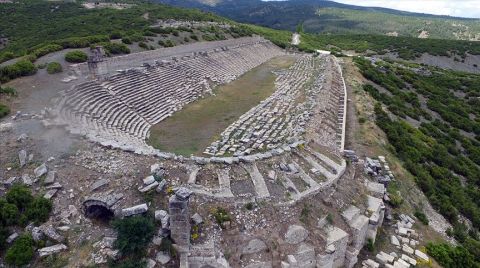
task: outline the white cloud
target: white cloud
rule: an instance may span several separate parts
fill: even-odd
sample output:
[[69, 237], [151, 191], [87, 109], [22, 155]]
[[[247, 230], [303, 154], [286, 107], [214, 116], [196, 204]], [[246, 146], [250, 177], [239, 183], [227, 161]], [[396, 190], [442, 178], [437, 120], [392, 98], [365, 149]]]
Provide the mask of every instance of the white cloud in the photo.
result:
[[480, 18], [480, 0], [336, 0], [335, 2], [362, 6], [383, 7], [406, 11], [440, 15], [447, 15], [461, 17]]

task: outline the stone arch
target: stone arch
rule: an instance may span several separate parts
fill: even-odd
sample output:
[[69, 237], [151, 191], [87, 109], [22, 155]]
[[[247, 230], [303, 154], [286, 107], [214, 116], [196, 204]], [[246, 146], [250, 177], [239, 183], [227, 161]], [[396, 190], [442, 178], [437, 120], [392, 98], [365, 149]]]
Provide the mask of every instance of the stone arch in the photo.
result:
[[84, 201], [82, 207], [83, 205], [83, 210], [84, 214], [87, 218], [96, 219], [98, 219], [104, 221], [108, 221], [114, 217], [114, 212], [106, 202], [99, 200], [93, 199], [89, 199], [85, 201]]

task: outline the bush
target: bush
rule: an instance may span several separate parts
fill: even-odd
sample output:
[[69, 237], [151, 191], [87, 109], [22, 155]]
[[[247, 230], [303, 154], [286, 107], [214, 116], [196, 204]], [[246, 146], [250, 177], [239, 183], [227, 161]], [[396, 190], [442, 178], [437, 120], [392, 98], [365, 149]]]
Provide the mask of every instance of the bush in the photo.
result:
[[0, 94], [4, 94], [12, 96], [16, 96], [17, 94], [16, 90], [14, 88], [10, 87], [0, 87]]
[[27, 208], [25, 212], [25, 215], [28, 220], [33, 222], [38, 225], [48, 220], [50, 212], [52, 209], [52, 202], [49, 200], [42, 197], [36, 197]]
[[199, 39], [197, 35], [193, 34], [189, 36], [191, 37], [190, 38], [196, 41], [200, 40]]
[[415, 210], [414, 216], [421, 222], [425, 225], [428, 225], [429, 223], [429, 221], [425, 214], [422, 212], [417, 210], [416, 212]]
[[214, 211], [213, 215], [217, 223], [217, 225], [218, 223], [223, 230], [225, 228], [224, 223], [228, 222], [232, 219], [231, 218], [227, 210], [223, 208], [219, 207]]
[[6, 116], [10, 113], [10, 111], [9, 107], [8, 107], [5, 105], [0, 103], [0, 118], [2, 118]]
[[19, 212], [17, 207], [13, 204], [8, 203], [5, 199], [0, 199], [0, 226], [10, 226], [16, 224], [18, 220]]
[[132, 44], [132, 40], [128, 37], [124, 37], [123, 39], [122, 37], [122, 43], [127, 44]]
[[139, 44], [138, 44], [140, 48], [147, 49], [148, 49], [148, 45], [147, 44], [143, 42], [139, 42]]
[[100, 45], [104, 48], [106, 53], [109, 55], [114, 54], [128, 54], [130, 53], [130, 49], [124, 44], [116, 43], [100, 43]]
[[19, 77], [24, 76], [35, 74], [37, 70], [34, 64], [30, 61], [26, 59], [22, 59], [13, 64], [2, 67], [0, 67], [0, 82], [5, 82]]
[[34, 255], [34, 242], [30, 234], [24, 234], [15, 240], [12, 246], [8, 249], [6, 253], [5, 258], [6, 263], [11, 265], [20, 266], [27, 265], [32, 259]]
[[114, 221], [113, 226], [117, 232], [118, 236], [114, 246], [124, 255], [143, 256], [146, 248], [151, 240], [153, 236], [155, 231], [155, 227], [154, 223], [152, 219], [140, 216], [134, 216]]
[[85, 52], [78, 50], [74, 50], [76, 51], [71, 51], [65, 54], [65, 59], [67, 62], [74, 63], [79, 63], [86, 62], [88, 58], [87, 54]]
[[175, 43], [171, 40], [164, 40], [166, 41], [159, 40], [158, 43], [160, 46], [167, 47], [171, 47], [175, 46]]
[[9, 235], [8, 230], [4, 227], [0, 225], [0, 250], [3, 250], [5, 248], [6, 244], [6, 239], [7, 239]]
[[61, 64], [57, 62], [49, 62], [47, 66], [47, 73], [52, 74], [59, 73], [63, 71]]
[[437, 261], [442, 267], [449, 268], [454, 268], [458, 267], [467, 268], [478, 268], [480, 263], [475, 262], [474, 258], [464, 247], [460, 246], [455, 247], [447, 244], [436, 244], [430, 243], [426, 245], [427, 253]]
[[30, 190], [27, 186], [20, 184], [14, 184], [7, 193], [6, 195], [6, 199], [8, 203], [13, 204], [21, 211], [28, 207], [33, 200], [33, 197]]

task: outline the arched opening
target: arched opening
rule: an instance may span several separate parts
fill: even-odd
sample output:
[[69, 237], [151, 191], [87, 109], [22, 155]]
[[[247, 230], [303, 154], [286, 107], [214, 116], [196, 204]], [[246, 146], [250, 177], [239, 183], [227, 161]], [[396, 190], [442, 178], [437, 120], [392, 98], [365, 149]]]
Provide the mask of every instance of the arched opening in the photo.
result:
[[106, 222], [111, 220], [114, 216], [114, 213], [106, 203], [98, 200], [88, 200], [83, 203], [83, 209], [85, 217]]

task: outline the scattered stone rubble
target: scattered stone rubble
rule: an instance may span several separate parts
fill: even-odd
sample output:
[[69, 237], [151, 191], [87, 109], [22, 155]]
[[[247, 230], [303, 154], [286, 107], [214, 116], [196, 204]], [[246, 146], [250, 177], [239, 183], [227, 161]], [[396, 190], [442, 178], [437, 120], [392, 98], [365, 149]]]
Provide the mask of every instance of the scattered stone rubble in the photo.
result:
[[397, 222], [391, 226], [395, 230], [390, 236], [390, 242], [397, 250], [388, 254], [382, 251], [375, 256], [375, 260], [369, 259], [362, 262], [362, 267], [378, 267], [382, 266], [392, 268], [404, 268], [415, 267], [420, 262], [425, 263], [429, 263], [430, 259], [427, 254], [426, 254], [419, 249], [420, 237], [416, 231], [412, 228], [416, 221], [411, 217], [401, 213]]

